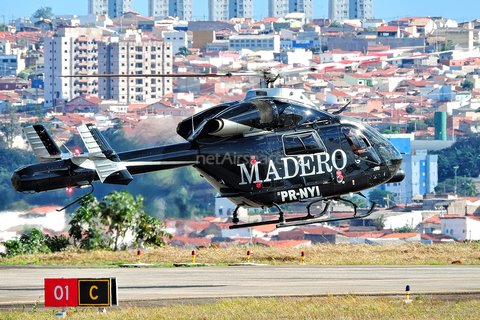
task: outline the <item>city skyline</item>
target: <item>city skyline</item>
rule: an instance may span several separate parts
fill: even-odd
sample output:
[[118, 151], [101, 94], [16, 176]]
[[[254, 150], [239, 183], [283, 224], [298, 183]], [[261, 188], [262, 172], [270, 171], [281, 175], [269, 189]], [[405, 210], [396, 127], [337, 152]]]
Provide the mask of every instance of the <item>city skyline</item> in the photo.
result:
[[[426, 0], [421, 2], [414, 0], [408, 0], [393, 2], [386, 0], [374, 0], [374, 18], [381, 18], [388, 21], [407, 16], [441, 16], [459, 21], [460, 22], [473, 20], [480, 17], [475, 15], [476, 9], [480, 9], [480, 2], [473, 0], [466, 0], [462, 2], [462, 6], [452, 6], [451, 1], [443, 0]], [[7, 2], [2, 5], [2, 13], [0, 16], [0, 22], [3, 23], [3, 18], [7, 23], [11, 18], [30, 17], [40, 7], [52, 7], [53, 14], [62, 15], [67, 14], [86, 15], [88, 11], [88, 1], [85, 0], [73, 3], [57, 0], [18, 0], [14, 2]], [[194, 0], [194, 20], [208, 19], [208, 0]], [[314, 18], [328, 18], [328, 0], [314, 0]], [[262, 1], [254, 0], [254, 19], [258, 20], [268, 16], [268, 1]], [[148, 1], [144, 0], [133, 0], [133, 10], [144, 16], [148, 16]]]

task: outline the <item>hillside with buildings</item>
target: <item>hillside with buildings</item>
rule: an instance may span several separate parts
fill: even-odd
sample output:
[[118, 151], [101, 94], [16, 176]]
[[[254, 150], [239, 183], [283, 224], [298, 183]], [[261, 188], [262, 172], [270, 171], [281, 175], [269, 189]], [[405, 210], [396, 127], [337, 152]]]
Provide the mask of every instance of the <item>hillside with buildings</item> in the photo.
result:
[[[445, 155], [438, 152], [465, 138], [477, 137], [480, 132], [480, 20], [459, 23], [447, 17], [406, 17], [388, 21], [373, 18], [373, 0], [360, 1], [356, 6], [350, 0], [329, 0], [329, 19], [315, 19], [311, 1], [269, 1], [269, 17], [253, 20], [253, 0], [234, 1], [209, 0], [209, 21], [192, 21], [192, 0], [150, 0], [148, 18], [132, 10], [131, 1], [106, 1], [90, 0], [88, 16], [55, 16], [51, 18], [20, 18], [4, 23], [0, 32], [0, 131], [3, 150], [25, 151], [29, 148], [19, 127], [40, 122], [51, 129], [59, 146], [78, 141], [75, 126], [92, 122], [101, 130], [122, 128], [125, 135], [132, 143], [152, 145], [176, 141], [175, 124], [184, 119], [219, 104], [242, 100], [248, 90], [263, 85], [257, 77], [182, 77], [181, 74], [208, 73], [333, 65], [320, 71], [291, 74], [281, 81], [280, 87], [302, 90], [318, 109], [333, 112], [350, 103], [343, 114], [364, 121], [386, 135], [404, 156], [403, 168], [406, 174], [404, 182], [379, 186], [389, 200], [372, 217], [347, 224], [280, 229], [264, 227], [233, 231], [228, 229], [228, 218], [234, 206], [205, 192], [204, 204], [211, 216], [199, 221], [184, 220], [192, 214], [177, 215], [167, 221], [169, 230], [174, 236], [170, 244], [192, 247], [214, 243], [232, 244], [284, 245], [284, 240], [296, 240], [295, 245], [308, 245], [319, 242], [342, 243], [384, 243], [416, 241], [435, 243], [480, 239], [480, 198], [469, 197], [464, 186], [469, 178], [474, 185], [480, 183], [479, 176], [470, 176], [465, 163], [450, 164], [439, 174]], [[14, 208], [1, 213], [10, 223], [1, 225], [0, 241], [22, 233], [22, 225], [39, 225], [56, 232], [64, 232], [66, 227], [43, 221], [59, 219], [49, 208], [42, 207], [39, 214]], [[151, 198], [155, 197], [155, 210], [176, 205], [151, 190]], [[171, 132], [158, 139], [158, 131], [146, 124], [163, 122]], [[436, 186], [454, 178], [455, 190], [435, 191]], [[373, 58], [377, 62], [343, 68], [341, 64], [347, 61], [362, 61]], [[105, 78], [61, 77], [60, 76], [117, 74], [121, 77]], [[175, 77], [128, 78], [127, 75], [179, 74]], [[256, 215], [244, 213], [243, 220], [271, 219], [268, 214]], [[339, 205], [329, 214], [340, 215], [349, 209]], [[396, 233], [405, 226], [412, 232]], [[292, 214], [298, 214], [301, 209], [294, 206]], [[8, 185], [8, 171], [2, 176]]]

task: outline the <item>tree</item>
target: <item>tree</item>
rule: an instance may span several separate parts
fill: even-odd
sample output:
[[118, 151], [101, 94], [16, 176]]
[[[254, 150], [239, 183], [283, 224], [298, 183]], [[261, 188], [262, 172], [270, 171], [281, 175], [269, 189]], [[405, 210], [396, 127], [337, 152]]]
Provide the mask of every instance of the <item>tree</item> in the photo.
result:
[[178, 56], [179, 55], [186, 56], [190, 54], [191, 53], [189, 49], [185, 46], [183, 46], [179, 48]]
[[389, 126], [381, 130], [380, 129], [380, 133], [385, 134], [394, 134], [402, 132], [400, 126], [394, 123], [391, 123]]
[[117, 251], [119, 246], [119, 239], [124, 238], [128, 230], [138, 223], [139, 217], [145, 213], [143, 210], [143, 204], [144, 198], [140, 195], [135, 198], [128, 192], [124, 190], [120, 191], [113, 191], [103, 198], [103, 201], [99, 203], [96, 209], [98, 211], [102, 221], [108, 229], [108, 233], [114, 238], [114, 250]]
[[[464, 196], [468, 196], [472, 197], [477, 195], [478, 191], [476, 187], [471, 178], [466, 178], [461, 176], [457, 176], [457, 194]], [[445, 181], [438, 183], [435, 189], [435, 194], [454, 193], [455, 191], [455, 178], [451, 179], [446, 179]]]
[[439, 181], [443, 181], [448, 178], [452, 179], [455, 175], [454, 168], [457, 164], [459, 168], [457, 172], [457, 177], [463, 176], [470, 177], [476, 177], [480, 175], [480, 135], [469, 135], [462, 138], [459, 138], [451, 147], [436, 151], [430, 153], [438, 155], [438, 169]]
[[442, 47], [441, 51], [446, 51], [451, 50], [453, 46], [453, 42], [452, 40], [448, 40], [444, 47]]
[[411, 233], [416, 231], [410, 226], [406, 224], [405, 226], [398, 228], [396, 228], [392, 231], [395, 233]]
[[[353, 196], [346, 196], [345, 198], [353, 202], [360, 208], [366, 208], [368, 204], [368, 200], [366, 198], [355, 195]], [[347, 202], [344, 203], [347, 205], [353, 207], [353, 205]]]
[[406, 109], [406, 112], [409, 114], [411, 114], [415, 112], [416, 110], [416, 108], [412, 106], [408, 106]]
[[471, 91], [474, 89], [474, 85], [473, 82], [469, 81], [470, 80], [465, 80], [462, 86], [462, 88], [466, 90]]
[[[380, 206], [386, 207], [388, 203], [394, 200], [394, 196], [392, 192], [387, 191], [383, 190], [375, 189], [369, 193], [369, 197], [370, 201], [375, 202]], [[389, 199], [389, 201], [386, 200]]]
[[167, 237], [171, 239], [172, 235], [161, 229], [165, 228], [165, 223], [154, 218], [150, 216], [145, 213], [141, 213], [139, 217], [138, 222], [135, 229], [136, 235], [135, 239], [138, 247], [141, 247], [141, 245], [153, 246], [157, 247], [166, 245], [164, 238]]
[[416, 131], [419, 130], [423, 130], [427, 128], [428, 127], [426, 123], [422, 121], [418, 120], [415, 121], [411, 122], [410, 122], [407, 127], [407, 133], [411, 133]]
[[3, 24], [0, 23], [0, 31], [8, 31], [8, 29], [7, 25]]
[[24, 80], [27, 80], [28, 74], [24, 72], [20, 72], [18, 75], [18, 77]]
[[108, 247], [104, 240], [104, 236], [102, 226], [98, 217], [98, 211], [96, 211], [97, 201], [92, 195], [90, 195], [80, 200], [80, 206], [74, 213], [70, 222], [69, 236], [73, 240], [73, 244], [83, 249], [90, 250], [98, 249]]
[[373, 226], [374, 226], [376, 231], [379, 231], [384, 229], [385, 225], [385, 218], [383, 214], [382, 213], [381, 217], [376, 218], [373, 222]]
[[343, 23], [342, 25], [341, 23], [337, 21], [333, 21], [330, 26], [331, 27], [339, 27], [339, 28], [343, 27]]
[[90, 195], [80, 201], [80, 206], [74, 214], [71, 220], [69, 234], [75, 245], [79, 245], [81, 249], [92, 250], [102, 248], [109, 248], [113, 242], [109, 241], [113, 238], [114, 250], [118, 250], [120, 246], [119, 242], [121, 238], [125, 238], [127, 231], [131, 231], [137, 245], [144, 244], [150, 246], [161, 246], [165, 245], [164, 237], [173, 237], [162, 229], [166, 226], [163, 222], [156, 219], [146, 214], [143, 210], [143, 197], [139, 196], [135, 198], [129, 193], [124, 191], [113, 191], [103, 198], [103, 201], [99, 203], [96, 198]]
[[40, 8], [36, 10], [32, 16], [34, 18], [54, 19], [54, 15], [51, 7], [40, 7]]
[[435, 125], [434, 117], [427, 117], [424, 119], [425, 125], [426, 123], [428, 127], [434, 127]]
[[6, 105], [6, 111], [9, 115], [9, 121], [4, 122], [0, 124], [0, 130], [3, 134], [6, 143], [8, 148], [13, 148], [14, 142], [15, 137], [21, 134], [21, 127], [17, 113], [17, 107], [9, 100]]

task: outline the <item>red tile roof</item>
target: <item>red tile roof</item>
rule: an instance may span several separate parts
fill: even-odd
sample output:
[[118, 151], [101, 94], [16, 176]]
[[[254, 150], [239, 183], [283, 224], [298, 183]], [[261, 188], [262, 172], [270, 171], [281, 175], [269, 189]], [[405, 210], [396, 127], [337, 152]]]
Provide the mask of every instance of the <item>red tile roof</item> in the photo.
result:
[[435, 215], [422, 221], [422, 223], [429, 223], [440, 224], [441, 222], [439, 215]]
[[420, 233], [393, 233], [386, 235], [381, 238], [388, 239], [393, 239], [397, 238], [402, 239], [413, 237], [419, 234]]
[[269, 243], [271, 247], [280, 248], [289, 248], [296, 247], [304, 245], [307, 246], [311, 245], [311, 241], [309, 240], [280, 240], [276, 241], [270, 241]]
[[381, 26], [377, 27], [377, 32], [398, 32], [399, 28], [399, 26]]
[[349, 97], [351, 96], [341, 91], [329, 91], [326, 93], [329, 93], [335, 96], [340, 96]]
[[264, 22], [276, 22], [281, 18], [279, 17], [267, 17], [262, 20]]

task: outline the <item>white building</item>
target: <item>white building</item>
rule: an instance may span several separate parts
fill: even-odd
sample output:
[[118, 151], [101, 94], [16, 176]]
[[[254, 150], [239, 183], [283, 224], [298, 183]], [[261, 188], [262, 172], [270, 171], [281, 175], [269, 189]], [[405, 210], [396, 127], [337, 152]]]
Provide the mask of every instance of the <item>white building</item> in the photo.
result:
[[[171, 43], [158, 41], [152, 42], [130, 41], [120, 41], [116, 42], [99, 42], [99, 73], [102, 74], [171, 74], [173, 70], [173, 52]], [[102, 99], [112, 99], [117, 100], [122, 103], [128, 103], [139, 101], [153, 102], [164, 95], [172, 92], [172, 78], [165, 78], [104, 78], [99, 81], [99, 97]]]
[[328, 7], [329, 13], [329, 17], [332, 21], [343, 22], [350, 19], [359, 19], [363, 21], [368, 20], [374, 19], [374, 9], [373, 0], [329, 0]]
[[21, 54], [0, 54], [0, 77], [10, 76], [14, 76], [18, 75], [21, 71], [25, 69], [26, 65], [25, 64], [25, 60], [21, 58]]
[[229, 20], [232, 18], [253, 18], [253, 0], [208, 0], [209, 18], [210, 21], [222, 21]]
[[112, 18], [121, 16], [128, 12], [132, 11], [133, 6], [132, 0], [88, 0], [88, 14], [107, 15]]
[[44, 95], [46, 107], [50, 107], [60, 105], [64, 102], [68, 101], [81, 94], [90, 94], [96, 96], [98, 92], [98, 83], [96, 78], [59, 78], [60, 75], [69, 75], [94, 74], [98, 72], [98, 53], [97, 40], [102, 38], [102, 30], [95, 28], [60, 28], [58, 31], [58, 36], [50, 37], [46, 37], [44, 41], [44, 59], [45, 81]]
[[268, 5], [268, 11], [269, 17], [284, 17], [290, 13], [294, 12], [305, 13], [305, 18], [311, 21], [313, 20], [314, 12], [313, 0], [269, 0]]
[[188, 49], [188, 37], [186, 32], [182, 32], [178, 31], [179, 32], [163, 32], [163, 37], [165, 42], [171, 42], [172, 44], [172, 50], [173, 54], [177, 54], [179, 52], [179, 48], [182, 47], [187, 47]]
[[280, 35], [270, 34], [266, 35], [234, 35], [229, 38], [229, 50], [239, 50], [245, 48], [245, 49], [254, 50], [258, 49], [263, 50], [268, 50], [276, 52], [280, 52]]
[[192, 21], [193, 19], [193, 0], [148, 0], [148, 11], [149, 17], [160, 18], [166, 17], [168, 16], [177, 17], [181, 20]]
[[480, 218], [472, 216], [457, 216], [447, 215], [445, 216], [440, 216], [442, 232], [442, 234], [447, 235], [454, 238], [458, 240], [480, 240]]

